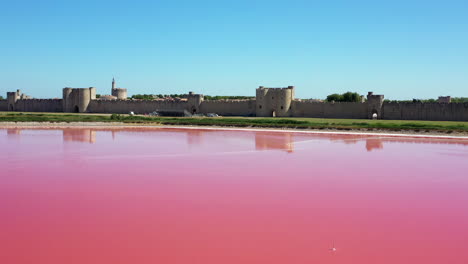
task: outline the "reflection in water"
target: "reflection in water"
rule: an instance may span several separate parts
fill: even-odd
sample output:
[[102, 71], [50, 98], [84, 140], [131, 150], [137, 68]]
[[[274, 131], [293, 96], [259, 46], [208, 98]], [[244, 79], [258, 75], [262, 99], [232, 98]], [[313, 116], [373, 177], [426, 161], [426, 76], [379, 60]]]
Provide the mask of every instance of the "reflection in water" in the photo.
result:
[[289, 153], [292, 153], [294, 150], [294, 137], [292, 133], [255, 133], [255, 142], [256, 150], [285, 150]]
[[64, 142], [69, 141], [82, 142], [91, 143], [95, 143], [96, 141], [96, 130], [94, 129], [71, 129], [67, 128], [62, 130], [63, 134], [63, 140]]
[[372, 151], [374, 149], [383, 149], [383, 143], [381, 138], [368, 138], [366, 141], [366, 147], [367, 151]]
[[19, 135], [21, 134], [21, 130], [23, 129], [19, 129], [16, 128], [12, 129], [7, 129], [7, 135]]
[[[282, 150], [290, 153], [294, 152], [295, 145], [304, 141], [299, 138], [307, 135], [308, 138], [313, 140], [318, 139], [323, 139], [346, 144], [355, 144], [365, 141], [365, 149], [368, 151], [384, 149], [384, 142], [388, 143], [392, 142], [399, 143], [430, 144], [453, 144], [468, 145], [467, 139], [443, 138], [416, 138], [406, 137], [365, 135], [323, 134], [314, 134], [279, 132], [251, 131], [253, 133], [234, 133], [229, 136], [231, 138], [239, 137], [245, 139], [253, 136], [252, 140], [255, 140], [255, 150]], [[224, 132], [221, 130], [185, 129], [175, 128], [170, 128], [170, 130], [162, 128], [65, 128], [61, 129], [55, 128], [29, 128], [25, 129], [21, 128], [7, 128], [7, 136], [20, 136], [23, 130], [62, 130], [63, 138], [63, 142], [73, 142], [96, 143], [96, 136], [97, 132], [111, 132], [112, 139], [115, 141], [117, 133], [126, 132], [138, 133], [159, 132], [171, 131], [172, 132], [182, 133], [186, 135], [188, 145], [201, 145], [205, 144], [205, 136], [208, 140], [212, 133]]]
[[186, 131], [187, 139], [187, 144], [190, 145], [202, 144], [203, 142], [203, 138], [204, 132], [200, 130], [188, 130], [190, 131]]
[[385, 136], [290, 133], [267, 131], [243, 131], [158, 128], [107, 128], [39, 129], [17, 130], [0, 129], [0, 165], [3, 169], [0, 179], [0, 263], [45, 263], [50, 264], [75, 263], [195, 263], [212, 264], [354, 263], [365, 264], [423, 263], [428, 264], [453, 263], [468, 263], [468, 252], [466, 245], [468, 214], [467, 139], [429, 139]]

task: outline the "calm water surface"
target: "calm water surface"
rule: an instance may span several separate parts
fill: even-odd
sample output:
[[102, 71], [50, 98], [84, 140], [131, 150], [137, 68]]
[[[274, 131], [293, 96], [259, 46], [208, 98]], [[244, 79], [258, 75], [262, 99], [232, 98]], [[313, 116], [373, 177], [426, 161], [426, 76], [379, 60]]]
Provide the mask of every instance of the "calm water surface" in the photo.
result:
[[468, 141], [456, 140], [408, 139], [386, 137], [296, 134], [286, 133], [163, 129], [159, 130], [130, 129], [122, 130], [69, 129], [57, 130], [0, 129], [0, 263], [10, 264], [119, 263], [200, 263], [204, 264], [241, 263], [373, 263], [468, 263]]

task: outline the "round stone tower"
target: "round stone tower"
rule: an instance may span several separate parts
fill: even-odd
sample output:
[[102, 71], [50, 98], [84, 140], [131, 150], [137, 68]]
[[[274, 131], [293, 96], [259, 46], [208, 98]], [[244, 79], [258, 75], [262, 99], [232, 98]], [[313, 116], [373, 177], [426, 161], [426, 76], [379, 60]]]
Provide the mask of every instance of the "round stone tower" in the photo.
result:
[[88, 112], [88, 107], [91, 101], [92, 100], [96, 99], [96, 88], [92, 87], [88, 88], [71, 88], [67, 87], [63, 89], [63, 108], [64, 112], [72, 112], [81, 113]]
[[260, 117], [287, 117], [291, 116], [291, 105], [294, 98], [294, 86], [289, 86], [286, 88], [267, 88], [260, 86], [256, 91], [256, 115]]
[[113, 96], [117, 97], [117, 99], [123, 100], [127, 99], [127, 89], [123, 88], [113, 88], [111, 94]]
[[123, 100], [127, 99], [127, 89], [123, 88], [118, 88], [117, 89], [115, 80], [113, 77], [112, 84], [111, 95], [116, 97], [118, 99]]
[[68, 87], [64, 88], [63, 89], [63, 98], [62, 102], [63, 106], [63, 111], [66, 112], [72, 112], [71, 110], [69, 111], [69, 109], [72, 109], [72, 103], [70, 99], [70, 96], [73, 90], [72, 88]]

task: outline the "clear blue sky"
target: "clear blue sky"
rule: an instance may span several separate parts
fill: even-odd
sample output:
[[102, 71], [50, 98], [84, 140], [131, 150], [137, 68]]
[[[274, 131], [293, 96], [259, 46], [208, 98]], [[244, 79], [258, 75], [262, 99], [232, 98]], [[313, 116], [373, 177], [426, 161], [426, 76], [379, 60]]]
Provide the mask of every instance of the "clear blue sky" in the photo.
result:
[[116, 77], [118, 86], [128, 88], [130, 93], [184, 93], [190, 90], [211, 95], [254, 95], [258, 85], [277, 87], [295, 85], [297, 98], [322, 98], [333, 92], [357, 91], [364, 95], [369, 91], [385, 95], [389, 99], [433, 98], [441, 95], [468, 96], [468, 1], [395, 0], [391, 1], [273, 1], [269, 0], [251, 1], [204, 1], [156, 1], [91, 1], [87, 0], [61, 1], [14, 1], [0, 0], [0, 95], [5, 96], [6, 92], [21, 89], [26, 93], [38, 98], [61, 97], [62, 87], [97, 87], [99, 94], [109, 94], [112, 76]]

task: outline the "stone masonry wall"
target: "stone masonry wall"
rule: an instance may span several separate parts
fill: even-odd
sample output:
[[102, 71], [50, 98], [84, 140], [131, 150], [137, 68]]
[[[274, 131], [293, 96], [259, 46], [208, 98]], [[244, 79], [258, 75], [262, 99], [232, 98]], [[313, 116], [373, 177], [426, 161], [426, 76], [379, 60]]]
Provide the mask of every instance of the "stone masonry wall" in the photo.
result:
[[392, 120], [422, 120], [445, 121], [468, 121], [468, 103], [383, 103], [383, 119]]
[[7, 93], [8, 100], [0, 100], [0, 111], [51, 112], [79, 112], [102, 113], [113, 113], [126, 114], [132, 111], [138, 114], [143, 114], [161, 110], [186, 110], [192, 113], [215, 113], [226, 116], [270, 116], [299, 117], [367, 119], [376, 113], [378, 119], [397, 120], [423, 120], [446, 121], [468, 121], [468, 103], [399, 103], [383, 102], [383, 95], [375, 95], [370, 92], [365, 103], [336, 102], [335, 103], [298, 100], [294, 100], [294, 87], [285, 88], [267, 88], [261, 87], [257, 89], [257, 99], [243, 100], [234, 100], [204, 101], [202, 95], [194, 94], [189, 94], [187, 101], [155, 100], [95, 100], [96, 89], [92, 87], [79, 89], [73, 88], [63, 88], [63, 99], [26, 99], [21, 95], [20, 91]]
[[153, 112], [159, 110], [182, 110], [187, 109], [187, 102], [166, 101], [148, 100], [91, 100], [91, 101], [88, 107], [88, 112], [93, 113], [108, 113], [127, 114], [132, 111], [136, 114], [144, 114]]
[[200, 113], [214, 113], [225, 116], [255, 116], [255, 112], [256, 100], [218, 100], [216, 101], [203, 101], [200, 106]]
[[15, 106], [15, 111], [28, 112], [63, 112], [63, 108], [62, 99], [21, 99], [16, 101]]
[[303, 117], [326, 118], [346, 118], [363, 119], [367, 119], [368, 114], [367, 112], [368, 110], [367, 103], [341, 102], [330, 103], [326, 102], [313, 102], [294, 100], [291, 106], [292, 116], [297, 117]]
[[0, 100], [0, 111], [8, 111], [8, 101], [6, 100]]

